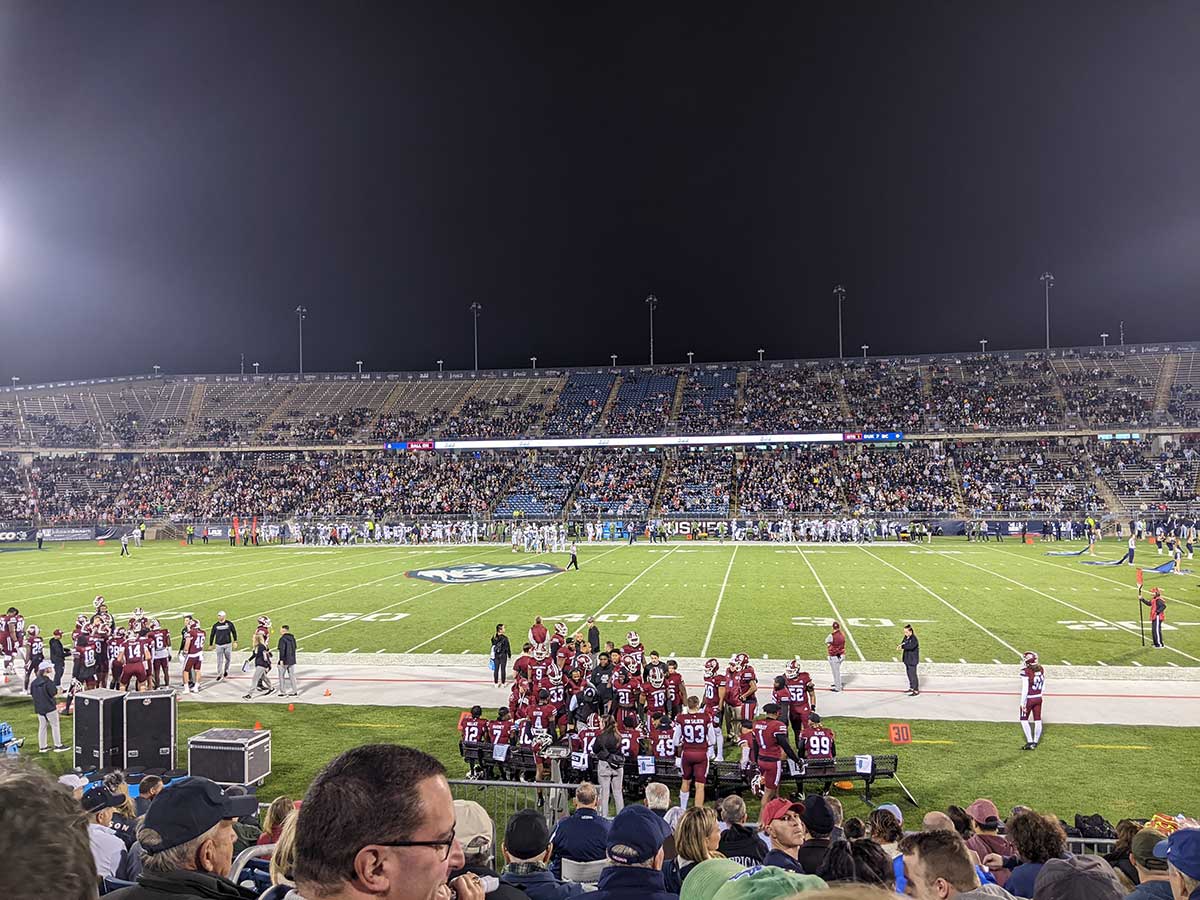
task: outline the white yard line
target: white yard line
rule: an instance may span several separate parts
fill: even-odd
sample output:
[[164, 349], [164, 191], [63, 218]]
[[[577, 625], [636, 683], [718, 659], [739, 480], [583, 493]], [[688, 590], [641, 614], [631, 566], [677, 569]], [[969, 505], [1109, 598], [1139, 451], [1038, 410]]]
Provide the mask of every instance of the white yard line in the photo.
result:
[[[567, 573], [563, 571], [541, 578], [533, 585], [487, 608], [452, 627], [414, 646], [406, 652], [411, 653], [445, 636], [494, 610], [531, 591], [548, 583]], [[621, 548], [621, 544], [593, 558], [593, 561], [601, 558]]]
[[[1130, 585], [1110, 577], [1091, 571], [1080, 571], [1069, 566], [1042, 559], [1029, 557], [1009, 551], [1003, 551], [1008, 555], [1024, 560], [1028, 560], [1081, 575], [1099, 579], [1132, 590], [1136, 590], [1136, 585]], [[1200, 610], [1200, 604], [1193, 603], [1176, 596], [1167, 595], [1164, 591], [1163, 597], [1169, 602], [1176, 602]], [[1148, 568], [1142, 565], [1143, 569]]]
[[798, 552], [808, 566], [842, 628], [861, 661], [865, 661], [865, 657], [858, 645], [844, 618], [834, 603], [830, 594], [808, 557], [804, 552], [797, 548]]
[[[50, 580], [33, 582], [27, 578], [15, 576], [0, 583], [0, 591], [8, 592], [23, 586], [43, 586], [77, 582], [81, 575], [98, 581], [109, 574], [117, 572], [128, 572], [130, 563], [122, 562], [111, 567], [113, 568], [95, 566], [89, 562], [85, 568], [70, 575], [56, 578]], [[155, 567], [155, 573], [162, 572], [165, 568], [183, 565], [185, 570], [189, 567], [202, 567], [207, 560], [195, 558], [187, 560], [169, 560]], [[55, 568], [39, 574], [62, 573], [65, 561]], [[42, 597], [55, 596], [59, 594], [44, 594], [37, 597], [17, 597], [18, 601], [38, 599]], [[143, 577], [115, 584], [127, 584], [148, 579]]]
[[701, 652], [700, 657], [707, 657], [709, 647], [728, 581], [731, 570], [737, 553], [738, 546], [735, 544], [733, 551], [730, 558], [724, 578], [722, 582]]
[[[1142, 636], [1139, 631], [1106, 619], [1083, 608], [1068, 602], [1002, 574], [956, 557], [950, 557], [961, 564], [965, 565], [1009, 582], [1023, 589], [1090, 617], [1093, 621], [1100, 621], [1110, 626], [1134, 635]], [[1168, 645], [1167, 649], [1184, 657], [1194, 662], [1200, 663], [1200, 659]], [[1140, 666], [1136, 661], [1132, 664]]]
[[647, 572], [669, 557], [679, 548], [673, 546], [670, 551], [658, 557], [649, 565], [640, 572], [596, 611], [592, 616], [598, 616], [639, 580]]
[[[859, 548], [868, 555], [892, 569], [932, 596], [944, 605], [982, 631], [998, 643], [1008, 649], [1019, 658], [1023, 654], [1010, 644], [979, 623], [911, 575], [868, 550], [859, 544]], [[952, 556], [948, 558], [956, 558]]]

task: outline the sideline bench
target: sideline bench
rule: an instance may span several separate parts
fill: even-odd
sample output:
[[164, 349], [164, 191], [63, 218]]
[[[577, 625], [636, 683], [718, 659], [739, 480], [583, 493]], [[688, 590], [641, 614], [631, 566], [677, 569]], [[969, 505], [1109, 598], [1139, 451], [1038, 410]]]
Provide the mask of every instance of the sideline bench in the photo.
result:
[[[853, 756], [840, 756], [830, 761], [807, 764], [800, 774], [787, 776], [788, 780], [794, 781], [799, 795], [805, 794], [807, 785], [820, 782], [822, 793], [828, 793], [834, 782], [845, 781], [862, 784], [862, 800], [873, 808], [872, 787], [881, 779], [894, 779], [912, 805], [917, 806], [917, 801], [898, 777], [898, 756], [894, 754], [872, 755], [872, 767], [870, 772], [858, 772], [857, 758]], [[493, 745], [486, 743], [462, 742], [459, 749], [470, 770], [490, 779], [497, 775], [514, 780], [530, 780], [535, 777], [536, 767], [532, 753], [528, 748], [511, 745], [504, 763], [493, 760]], [[627, 797], [641, 797], [647, 782], [657, 781], [677, 790], [681, 782], [681, 774], [672, 760], [656, 759], [654, 775], [640, 773], [636, 756], [626, 760], [623, 788]], [[743, 770], [737, 762], [718, 760], [710, 763], [707, 794], [717, 797], [749, 792], [754, 770]], [[564, 783], [578, 783], [584, 780], [596, 781], [596, 761], [592, 756], [586, 769], [575, 769], [564, 759], [561, 774]]]

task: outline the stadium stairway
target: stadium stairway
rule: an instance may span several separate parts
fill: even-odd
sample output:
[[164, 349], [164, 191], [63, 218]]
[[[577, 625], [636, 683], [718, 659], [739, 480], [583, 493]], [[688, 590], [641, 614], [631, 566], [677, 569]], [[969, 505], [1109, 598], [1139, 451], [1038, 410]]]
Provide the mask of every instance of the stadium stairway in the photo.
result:
[[685, 374], [677, 379], [675, 391], [665, 427], [666, 433], [673, 434], [678, 433], [678, 419], [681, 410], [688, 381], [688, 377]]
[[654, 490], [649, 508], [651, 515], [661, 515], [661, 507], [660, 496], [667, 479], [668, 468], [674, 464], [674, 455], [664, 454], [658, 480]]
[[624, 379], [622, 375], [618, 374], [613, 382], [610, 393], [596, 421], [593, 432], [597, 432], [606, 431], [607, 422], [612, 410], [615, 406], [619, 391]]
[[1169, 354], [1164, 357], [1162, 370], [1157, 384], [1153, 408], [1154, 417], [1156, 421], [1166, 421], [1168, 417], [1167, 411], [1173, 385], [1178, 371], [1180, 358], [1178, 354]]
[[180, 441], [184, 435], [190, 435], [195, 433], [195, 427], [203, 409], [206, 385], [198, 382], [193, 390], [188, 407], [185, 422], [180, 434], [176, 436], [176, 442]]
[[962, 478], [952, 455], [946, 454], [945, 461], [948, 477], [952, 486], [955, 499], [955, 508], [958, 514], [965, 518], [970, 515], [962, 488]]

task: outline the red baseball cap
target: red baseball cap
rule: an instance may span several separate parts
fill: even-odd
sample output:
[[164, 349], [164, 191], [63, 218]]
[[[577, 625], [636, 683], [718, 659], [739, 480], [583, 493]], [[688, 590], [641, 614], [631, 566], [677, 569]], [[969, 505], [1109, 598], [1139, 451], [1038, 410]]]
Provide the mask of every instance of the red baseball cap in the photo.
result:
[[777, 797], [762, 807], [761, 818], [761, 823], [763, 827], [793, 811], [802, 816], [806, 808], [804, 804]]

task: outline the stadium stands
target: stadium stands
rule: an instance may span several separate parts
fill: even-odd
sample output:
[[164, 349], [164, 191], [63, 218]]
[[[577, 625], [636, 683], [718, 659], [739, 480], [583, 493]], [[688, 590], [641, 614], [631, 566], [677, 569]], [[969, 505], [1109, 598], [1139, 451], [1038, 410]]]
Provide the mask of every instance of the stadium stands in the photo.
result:
[[611, 393], [616, 377], [614, 373], [599, 373], [575, 372], [568, 377], [548, 415], [543, 431], [548, 436], [579, 436], [589, 433], [597, 422]]

